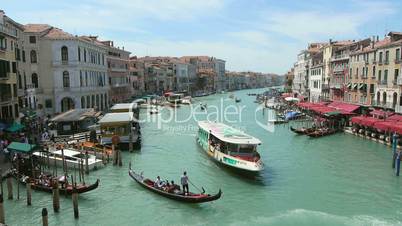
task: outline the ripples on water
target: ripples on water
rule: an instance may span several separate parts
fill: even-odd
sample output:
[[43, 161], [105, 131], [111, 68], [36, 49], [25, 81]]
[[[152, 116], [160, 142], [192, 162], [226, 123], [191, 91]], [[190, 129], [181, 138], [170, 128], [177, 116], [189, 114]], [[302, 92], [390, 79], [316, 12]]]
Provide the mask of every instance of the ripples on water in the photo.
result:
[[[55, 215], [52, 210], [51, 195], [39, 192], [33, 192], [33, 207], [25, 207], [25, 190], [21, 187], [21, 200], [5, 201], [7, 219], [10, 225], [40, 225], [41, 207], [48, 207], [50, 225], [240, 225], [400, 225], [402, 217], [401, 205], [402, 195], [401, 178], [395, 177], [391, 168], [391, 155], [390, 148], [349, 135], [341, 134], [315, 139], [295, 135], [289, 131], [288, 125], [277, 125], [274, 133], [267, 132], [254, 122], [256, 105], [253, 98], [246, 95], [249, 91], [235, 92], [243, 101], [236, 106], [246, 106], [241, 123], [234, 125], [245, 129], [247, 133], [257, 137], [262, 141], [259, 151], [266, 166], [264, 171], [255, 177], [245, 177], [224, 168], [211, 161], [197, 144], [195, 140], [196, 131], [159, 130], [156, 123], [147, 123], [142, 125], [143, 145], [141, 151], [134, 153], [123, 152], [124, 167], [120, 168], [110, 165], [91, 174], [87, 181], [94, 182], [97, 177], [101, 179], [100, 187], [91, 193], [80, 195], [79, 204], [81, 218], [77, 221], [73, 219], [73, 215], [71, 199], [63, 197], [61, 201], [61, 212]], [[128, 177], [127, 167], [131, 160], [134, 170], [143, 171], [145, 176], [153, 178], [159, 175], [164, 179], [173, 179], [177, 184], [183, 171], [187, 171], [191, 180], [200, 187], [202, 186], [210, 193], [215, 193], [221, 188], [223, 192], [222, 198], [216, 202], [197, 205], [190, 205], [176, 202], [154, 194], [142, 188]], [[234, 100], [227, 98], [228, 94], [196, 99], [211, 105], [221, 103], [219, 98], [224, 98], [223, 105], [233, 104]], [[185, 117], [189, 109], [185, 106], [176, 110], [179, 117]], [[163, 125], [178, 128], [173, 122]], [[259, 120], [267, 116], [256, 115]], [[195, 126], [197, 122], [191, 121], [189, 125]]]

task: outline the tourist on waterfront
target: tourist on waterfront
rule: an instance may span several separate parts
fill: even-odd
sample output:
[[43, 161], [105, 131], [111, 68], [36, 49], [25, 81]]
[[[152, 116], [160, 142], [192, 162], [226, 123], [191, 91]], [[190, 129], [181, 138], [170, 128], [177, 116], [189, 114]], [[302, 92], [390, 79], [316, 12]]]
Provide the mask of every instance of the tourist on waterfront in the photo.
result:
[[188, 180], [189, 180], [187, 174], [185, 170], [181, 178], [181, 183], [183, 188], [183, 192], [186, 196], [186, 193], [189, 193]]

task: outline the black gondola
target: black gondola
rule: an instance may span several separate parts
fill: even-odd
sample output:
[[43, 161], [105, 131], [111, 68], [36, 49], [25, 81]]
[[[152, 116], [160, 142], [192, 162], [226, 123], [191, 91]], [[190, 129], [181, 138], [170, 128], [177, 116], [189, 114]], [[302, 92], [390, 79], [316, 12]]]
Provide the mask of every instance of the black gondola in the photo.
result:
[[173, 192], [171, 193], [154, 187], [154, 181], [153, 181], [149, 179], [145, 178], [140, 174], [135, 173], [133, 170], [129, 170], [129, 176], [138, 183], [145, 188], [152, 191], [153, 192], [163, 196], [177, 201], [189, 203], [200, 203], [214, 201], [220, 198], [222, 193], [220, 189], [217, 194], [213, 195], [207, 194], [202, 193], [200, 194], [191, 193], [191, 192], [186, 195], [183, 194], [183, 192]]
[[[26, 184], [28, 179], [29, 180], [31, 184], [31, 188], [34, 190], [41, 191], [49, 193], [52, 193], [52, 186], [49, 182], [49, 184], [42, 184], [37, 181], [39, 181], [38, 179], [34, 179], [34, 180], [28, 178], [24, 179], [23, 180], [24, 176], [18, 178], [14, 173], [14, 175], [21, 183]], [[76, 185], [76, 189], [78, 194], [80, 194], [88, 192], [96, 189], [99, 185], [100, 180], [99, 179], [94, 183], [89, 185], [79, 184]], [[68, 186], [60, 186], [59, 189], [59, 193], [63, 195], [71, 195], [73, 192], [73, 185], [71, 184], [66, 185]]]
[[290, 130], [295, 133], [299, 135], [307, 134], [315, 131], [315, 128], [306, 128], [304, 127], [300, 128], [296, 128], [290, 127]]

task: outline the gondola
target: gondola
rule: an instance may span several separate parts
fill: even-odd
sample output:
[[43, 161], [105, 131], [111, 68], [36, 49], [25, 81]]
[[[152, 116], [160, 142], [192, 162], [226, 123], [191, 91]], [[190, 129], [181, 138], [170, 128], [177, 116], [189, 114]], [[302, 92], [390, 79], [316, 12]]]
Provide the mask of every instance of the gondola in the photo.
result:
[[143, 177], [142, 174], [138, 174], [134, 172], [134, 171], [130, 169], [129, 172], [129, 176], [138, 183], [145, 188], [155, 193], [174, 200], [182, 202], [191, 203], [202, 203], [207, 202], [214, 201], [220, 198], [222, 194], [221, 190], [216, 194], [215, 195], [205, 194], [204, 193], [198, 194], [192, 193], [190, 192], [189, 194], [185, 195], [180, 191], [178, 192], [174, 192], [170, 193], [168, 192], [154, 187], [154, 181], [151, 180]]
[[337, 132], [337, 130], [333, 129], [325, 128], [327, 129], [318, 129], [310, 133], [305, 134], [310, 137], [315, 138], [321, 137], [333, 134]]
[[296, 128], [290, 127], [290, 130], [295, 133], [299, 135], [301, 135], [311, 133], [315, 131], [315, 128], [306, 128], [304, 127], [300, 128]]
[[[96, 189], [99, 185], [100, 180], [98, 178], [97, 181], [93, 184], [87, 185], [81, 184], [77, 184], [76, 187], [77, 193], [80, 194], [88, 192]], [[34, 190], [41, 191], [49, 193], [52, 193], [52, 185], [48, 184], [47, 185], [38, 183], [36, 182], [28, 182], [31, 183], [31, 188]], [[72, 184], [68, 184], [67, 187], [60, 186], [59, 189], [59, 193], [63, 195], [71, 195], [73, 192], [73, 188]], [[26, 184], [27, 180], [23, 178], [25, 177], [19, 177], [21, 178], [17, 178], [21, 183]], [[36, 181], [38, 180], [33, 180]]]

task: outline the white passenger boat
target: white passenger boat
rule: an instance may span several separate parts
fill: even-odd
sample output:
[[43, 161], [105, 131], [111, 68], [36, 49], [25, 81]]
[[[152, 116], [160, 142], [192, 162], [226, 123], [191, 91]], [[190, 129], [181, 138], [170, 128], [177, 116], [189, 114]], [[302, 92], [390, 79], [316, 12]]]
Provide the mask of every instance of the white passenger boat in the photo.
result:
[[[63, 151], [66, 164], [68, 168], [73, 169], [74, 167], [79, 170], [79, 166], [82, 162], [85, 168], [86, 155], [80, 152], [80, 151], [69, 149], [64, 149]], [[61, 167], [63, 166], [62, 155], [62, 151], [60, 150], [56, 150], [54, 151], [50, 151], [49, 154], [49, 161], [50, 165], [54, 164], [55, 161], [57, 166]], [[88, 164], [89, 170], [92, 170], [99, 167], [103, 166], [102, 160], [97, 158], [93, 155], [88, 154]], [[47, 154], [44, 152], [34, 152], [33, 155], [39, 158], [41, 162], [47, 163]]]
[[262, 171], [264, 167], [259, 154], [257, 151], [257, 146], [261, 144], [260, 140], [222, 123], [218, 123], [206, 121], [201, 121], [197, 123], [199, 127], [197, 141], [208, 155], [219, 163], [232, 168], [252, 173]]

